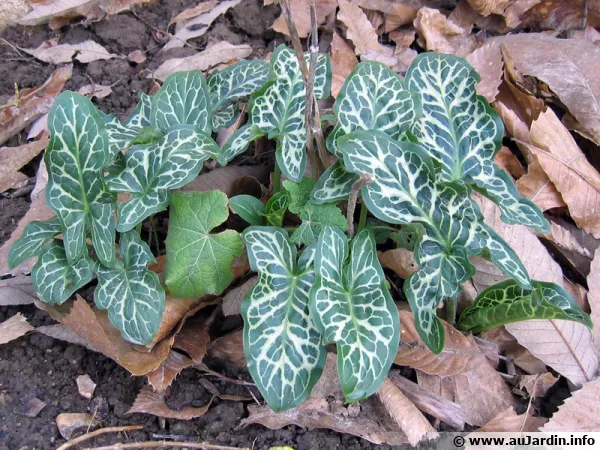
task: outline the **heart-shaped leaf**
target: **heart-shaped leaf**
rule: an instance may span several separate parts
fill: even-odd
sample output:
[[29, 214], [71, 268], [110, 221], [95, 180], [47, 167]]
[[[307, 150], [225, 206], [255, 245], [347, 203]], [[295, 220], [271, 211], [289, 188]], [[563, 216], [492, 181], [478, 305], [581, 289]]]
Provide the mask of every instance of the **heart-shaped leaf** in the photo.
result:
[[137, 145], [125, 154], [125, 166], [123, 170], [116, 174], [109, 175], [106, 179], [107, 184], [112, 191], [119, 192], [133, 193], [132, 198], [128, 201], [119, 205], [117, 229], [121, 232], [127, 231], [152, 214], [165, 209], [168, 205], [170, 190], [181, 187], [189, 182], [199, 174], [204, 161], [218, 153], [218, 147], [211, 137], [194, 127], [175, 127], [157, 142], [149, 145]]
[[543, 233], [549, 231], [549, 224], [537, 206], [529, 200], [522, 197], [507, 174], [494, 164], [494, 156], [501, 148], [504, 129], [502, 121], [484, 97], [476, 95], [476, 86], [480, 79], [476, 71], [463, 59], [455, 56], [436, 53], [423, 53], [414, 60], [406, 74], [406, 86], [419, 92], [423, 108], [423, 118], [415, 123], [412, 129], [420, 144], [440, 166], [437, 176], [437, 182], [463, 181], [474, 186], [501, 207], [503, 221], [513, 224], [518, 223], [534, 228]]
[[83, 256], [73, 264], [69, 264], [63, 243], [62, 241], [54, 240], [44, 248], [32, 270], [32, 281], [37, 294], [44, 303], [61, 304], [67, 300], [80, 288], [92, 280], [94, 271], [94, 263], [87, 255]]
[[208, 79], [208, 87], [212, 101], [212, 127], [215, 132], [222, 128], [230, 126], [235, 120], [238, 114], [238, 106], [236, 102], [247, 99], [256, 91], [268, 81], [269, 77], [270, 67], [268, 63], [262, 60], [251, 60], [241, 61], [221, 71], [214, 72]]
[[217, 159], [221, 165], [225, 165], [240, 154], [246, 151], [250, 143], [266, 134], [255, 126], [249, 123], [241, 127], [232, 134], [223, 146]]
[[319, 237], [315, 260], [316, 282], [311, 294], [311, 314], [322, 333], [324, 342], [337, 344], [338, 373], [345, 398], [349, 401], [357, 401], [363, 399], [377, 391], [385, 379], [397, 353], [400, 335], [400, 324], [397, 309], [386, 286], [385, 276], [378, 260], [373, 236], [369, 230], [360, 231], [352, 241], [349, 252], [347, 238], [337, 228], [327, 227]]
[[478, 333], [509, 323], [534, 319], [560, 319], [577, 321], [587, 326], [591, 329], [593, 325], [589, 316], [577, 304], [563, 288], [553, 283], [532, 281], [533, 290], [525, 290], [512, 280], [508, 280], [492, 286], [482, 291], [473, 304], [464, 310], [457, 326], [462, 330]]
[[66, 257], [70, 264], [74, 264], [87, 254], [86, 239], [86, 231], [90, 229], [94, 248], [100, 261], [107, 266], [114, 265], [116, 258], [115, 253], [114, 196], [107, 191], [102, 176], [102, 170], [110, 161], [108, 136], [103, 122], [94, 105], [85, 97], [79, 94], [67, 91], [59, 96], [51, 109], [48, 120], [51, 137], [45, 159], [49, 174], [47, 193], [47, 204], [56, 212], [61, 224], [64, 237]]
[[249, 370], [262, 395], [273, 410], [278, 412], [298, 406], [309, 396], [322, 371], [327, 352], [321, 341], [321, 336], [309, 313], [309, 292], [315, 280], [313, 264], [315, 246], [306, 249], [297, 260], [296, 246], [290, 244], [286, 231], [271, 227], [248, 227], [242, 235], [246, 244], [251, 268], [259, 273], [258, 283], [246, 294], [242, 304], [241, 313], [244, 320], [244, 349]]
[[218, 295], [222, 293], [234, 279], [231, 268], [234, 257], [242, 255], [243, 248], [239, 233], [230, 229], [217, 234], [211, 234], [212, 230], [226, 221], [229, 214], [227, 203], [227, 196], [221, 191], [187, 193], [179, 192], [173, 194], [170, 216], [169, 231], [166, 243], [167, 253], [167, 262], [165, 276], [165, 282], [170, 292], [177, 296], [188, 298], [196, 298], [208, 293]]
[[10, 249], [8, 257], [8, 263], [10, 268], [14, 268], [29, 258], [39, 255], [46, 244], [54, 237], [62, 233], [61, 225], [57, 216], [45, 221], [33, 221], [27, 225], [21, 237], [14, 243]]
[[94, 301], [99, 308], [108, 310], [109, 321], [120, 330], [123, 337], [129, 341], [138, 344], [147, 344], [151, 342], [159, 329], [165, 307], [165, 292], [161, 285], [157, 274], [147, 269], [148, 262], [156, 262], [147, 245], [135, 231], [129, 231], [120, 235], [119, 252], [122, 258], [116, 267], [110, 268], [100, 265], [97, 271], [98, 283], [94, 293]]
[[259, 199], [250, 195], [239, 195], [229, 199], [229, 205], [231, 210], [251, 225], [261, 226], [262, 225], [266, 225], [265, 206]]

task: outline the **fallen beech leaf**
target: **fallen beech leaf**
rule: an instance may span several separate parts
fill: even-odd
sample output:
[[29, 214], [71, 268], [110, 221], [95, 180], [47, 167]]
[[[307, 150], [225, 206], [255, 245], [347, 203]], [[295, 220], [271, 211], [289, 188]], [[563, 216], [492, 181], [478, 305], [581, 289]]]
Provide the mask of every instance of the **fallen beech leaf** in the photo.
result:
[[240, 310], [242, 301], [246, 293], [255, 285], [258, 280], [258, 276], [255, 276], [246, 281], [245, 283], [238, 287], [230, 291], [224, 296], [223, 301], [222, 310], [224, 315], [227, 316], [236, 315], [240, 314]]
[[407, 436], [409, 442], [412, 446], [416, 446], [419, 442], [436, 438], [438, 434], [425, 417], [409, 399], [389, 379], [385, 379], [378, 392], [379, 397], [388, 412], [402, 430]]
[[27, 140], [33, 140], [38, 138], [42, 132], [46, 131], [49, 134], [48, 124], [47, 123], [49, 114], [47, 113], [36, 119], [30, 127], [27, 137]]
[[163, 394], [155, 393], [150, 386], [144, 386], [141, 390], [127, 414], [138, 413], [151, 414], [159, 417], [182, 420], [190, 420], [202, 416], [207, 412], [211, 405], [214, 397], [205, 405], [201, 407], [185, 406], [179, 410], [174, 410], [168, 407]]
[[91, 40], [89, 40], [76, 44], [65, 44], [57, 45], [57, 40], [53, 40], [42, 43], [37, 49], [22, 49], [27, 53], [44, 62], [57, 65], [63, 63], [71, 62], [74, 56], [80, 63], [88, 63], [99, 60], [108, 60], [118, 56], [108, 52], [103, 46]]
[[18, 407], [15, 412], [17, 414], [32, 418], [36, 418], [46, 405], [47, 404], [40, 400], [35, 397], [33, 397]]
[[442, 53], [449, 53], [464, 57], [471, 53], [476, 49], [478, 45], [475, 39], [470, 33], [470, 27], [464, 28], [442, 14], [439, 10], [425, 7], [417, 11], [417, 16], [414, 21], [414, 25], [418, 35], [418, 44], [430, 51], [434, 51]]
[[248, 56], [252, 53], [252, 48], [249, 44], [233, 45], [225, 41], [221, 41], [207, 48], [203, 51], [194, 55], [187, 57], [170, 59], [161, 64], [155, 71], [148, 76], [148, 78], [154, 78], [163, 81], [171, 74], [175, 72], [197, 70], [204, 71], [215, 65], [237, 59], [242, 59]]
[[[309, 3], [307, 0], [290, 0], [290, 10], [292, 18], [297, 30], [299, 38], [307, 38], [312, 30]], [[337, 0], [315, 0], [315, 6], [317, 17], [317, 26], [321, 25], [329, 15], [335, 12], [337, 8]], [[276, 19], [271, 28], [275, 31], [289, 36], [287, 24], [283, 14]]]
[[525, 175], [525, 171], [518, 158], [513, 154], [511, 150], [504, 146], [500, 150], [495, 156], [494, 161], [498, 166], [509, 173], [514, 179], [519, 179]]
[[500, 37], [498, 38], [490, 38], [480, 47], [468, 55], [466, 59], [477, 71], [481, 79], [476, 88], [478, 94], [484, 96], [492, 104], [499, 92], [499, 87], [502, 81], [504, 70], [501, 48], [504, 38]]
[[155, 1], [153, 0], [111, 0], [108, 6], [107, 11], [109, 15], [114, 15], [126, 11], [130, 10], [134, 6], [141, 5]]
[[33, 304], [36, 297], [36, 293], [31, 280], [31, 277], [22, 275], [17, 277], [0, 280], [0, 306], [24, 305]]
[[535, 374], [542, 374], [547, 372], [546, 364], [540, 359], [535, 356], [526, 348], [519, 344], [517, 348], [512, 348], [506, 351], [506, 357], [510, 359], [517, 366], [522, 369], [525, 373], [534, 375]]
[[389, 38], [396, 44], [395, 55], [401, 54], [407, 50], [414, 41], [416, 36], [416, 33], [414, 29], [403, 29], [401, 30], [396, 30], [390, 33], [389, 34]]
[[170, 25], [194, 18], [209, 11], [213, 8], [218, 4], [217, 0], [210, 0], [212, 1], [203, 2], [194, 7], [189, 8], [183, 11], [176, 16], [170, 20], [169, 25]]
[[18, 171], [46, 148], [49, 138], [46, 136], [36, 141], [16, 147], [4, 147], [0, 148], [0, 193], [10, 189], [17, 189], [26, 186], [29, 181], [29, 177]]
[[79, 429], [85, 428], [89, 429], [98, 425], [98, 422], [88, 413], [61, 413], [56, 418], [56, 424], [61, 435], [66, 440], [70, 440], [74, 432]]
[[240, 368], [245, 367], [246, 361], [243, 346], [243, 333], [241, 330], [229, 334], [218, 339], [211, 343], [208, 352], [211, 357], [219, 358], [232, 363], [235, 367]]
[[331, 47], [332, 82], [331, 93], [335, 99], [338, 95], [345, 80], [351, 73], [358, 62], [353, 50], [349, 44], [336, 32], [334, 32]]
[[86, 375], [81, 375], [77, 377], [76, 381], [78, 389], [79, 394], [83, 397], [89, 400], [93, 397], [93, 395], [96, 385], [89, 376], [90, 375], [84, 374]]
[[393, 271], [401, 278], [405, 279], [413, 273], [418, 270], [418, 266], [414, 259], [414, 253], [404, 248], [398, 248], [396, 249], [389, 250], [382, 252], [378, 252], [379, 260], [383, 268], [389, 269]]
[[468, 2], [475, 11], [483, 16], [487, 16], [491, 14], [495, 14], [502, 15], [507, 6], [511, 3], [511, 0], [468, 0]]
[[104, 98], [108, 96], [113, 92], [111, 86], [98, 85], [94, 84], [89, 84], [91, 85], [86, 85], [79, 88], [77, 92], [90, 98], [95, 98], [100, 99]]
[[3, 32], [6, 26], [7, 25], [17, 20], [24, 15], [29, 11], [30, 7], [27, 0], [4, 0], [0, 5], [0, 32]]
[[17, 314], [11, 317], [0, 324], [0, 344], [4, 344], [16, 339], [35, 329], [27, 321], [27, 320], [21, 313], [17, 313]]
[[600, 427], [600, 379], [593, 381], [584, 384], [581, 390], [574, 392], [571, 397], [566, 399], [564, 403], [550, 419], [542, 429], [543, 432], [552, 432], [565, 431], [574, 432], [597, 431]]
[[450, 376], [470, 370], [471, 362], [475, 357], [482, 356], [477, 348], [473, 348], [470, 342], [457, 330], [442, 319], [442, 324], [445, 330], [445, 341], [444, 348], [440, 354], [434, 354], [423, 342], [416, 331], [414, 315], [407, 311], [400, 311], [401, 331], [401, 343], [394, 362], [399, 365], [412, 367], [426, 373], [442, 376]]
[[81, 346], [90, 350], [100, 353], [100, 351], [91, 345], [87, 340], [76, 333], [72, 330], [61, 323], [52, 325], [42, 326], [35, 329], [35, 331], [59, 340]]
[[536, 157], [534, 156], [528, 166], [527, 173], [517, 180], [516, 185], [521, 194], [531, 200], [543, 211], [554, 208], [562, 207], [566, 205], [560, 193], [552, 182]]
[[229, 193], [228, 191], [226, 195], [230, 198], [239, 195], [249, 195], [253, 196], [257, 198], [261, 198], [267, 191], [266, 187], [261, 184], [256, 178], [248, 175], [244, 175], [234, 181], [230, 187]]
[[592, 26], [597, 27], [600, 23], [600, 6], [595, 2], [588, 2], [585, 0], [517, 0], [513, 1], [504, 12], [507, 25], [511, 28], [531, 28], [537, 30], [555, 30], [560, 31], [580, 29], [586, 22]]
[[[596, 76], [600, 71], [600, 48], [589, 42], [576, 39], [557, 39], [541, 34], [534, 34], [529, 33], [508, 36], [504, 42], [505, 60], [508, 56], [518, 73], [528, 77], [533, 77], [544, 83], [539, 86], [540, 90], [548, 95], [556, 95], [578, 122], [578, 128], [593, 139], [596, 143], [600, 143], [600, 79]], [[513, 78], [515, 73], [510, 73]]]
[[[231, 8], [239, 4], [242, 0], [225, 0], [220, 2], [213, 8], [188, 21], [177, 23], [176, 30], [174, 35], [170, 35], [170, 39], [161, 51], [165, 51], [172, 48], [179, 48], [184, 46], [188, 40], [202, 36], [208, 31], [212, 23], [219, 17], [227, 12]], [[181, 71], [194, 69], [178, 69]], [[232, 56], [229, 60], [236, 58], [236, 56]], [[249, 55], [243, 55], [240, 59]], [[207, 70], [205, 69], [196, 69], [199, 70]]]
[[465, 412], [463, 407], [438, 395], [423, 388], [393, 371], [389, 373], [389, 378], [393, 383], [399, 389], [422, 411], [444, 422], [457, 429], [462, 430], [465, 424]]
[[202, 174], [183, 187], [183, 191], [190, 192], [209, 191], [217, 189], [227, 193], [231, 191], [231, 187], [240, 177], [245, 175], [252, 176], [259, 180], [263, 184], [268, 184], [270, 170], [265, 166], [229, 166], [215, 169], [207, 173]]
[[18, 25], [29, 26], [34, 26], [48, 23], [57, 19], [67, 18], [67, 22], [72, 18], [83, 16], [89, 16], [99, 3], [107, 4], [109, 1], [100, 2], [97, 0], [55, 0], [49, 3], [42, 3], [37, 5], [27, 14], [17, 21]]
[[531, 128], [530, 137], [531, 144], [519, 143], [528, 149], [537, 160], [557, 189], [566, 203], [572, 217], [578, 226], [596, 238], [600, 238], [600, 219], [598, 213], [600, 209], [600, 175], [597, 171], [587, 160], [573, 138], [550, 108], [534, 121]]
[[140, 50], [135, 50], [131, 52], [130, 52], [127, 57], [129, 61], [133, 62], [137, 64], [141, 64], [145, 62], [147, 58], [146, 57], [145, 53]]
[[401, 445], [408, 442], [406, 435], [401, 431], [395, 421], [386, 413], [385, 408], [376, 396], [372, 396], [358, 403], [345, 404], [339, 383], [336, 368], [336, 355], [329, 353], [327, 357], [326, 363], [321, 377], [313, 389], [311, 396], [301, 406], [278, 413], [274, 413], [268, 405], [262, 406], [248, 406], [249, 416], [241, 421], [241, 427], [258, 423], [272, 429], [278, 429], [291, 424], [310, 429], [327, 429], [360, 437], [376, 444]]
[[[0, 145], [5, 143], [9, 139], [17, 134], [30, 124], [41, 115], [48, 113], [55, 99], [61, 92], [67, 80], [71, 78], [73, 65], [66, 65], [55, 70], [46, 82], [41, 86], [31, 89], [25, 89], [20, 92], [18, 105], [8, 107], [0, 111]], [[12, 98], [9, 103], [16, 99]]]
[[589, 274], [587, 278], [587, 282], [589, 290], [588, 299], [591, 311], [591, 317], [594, 324], [593, 336], [593, 340], [597, 356], [600, 358], [600, 246], [595, 252], [593, 261], [592, 261]]
[[[475, 432], [480, 433], [503, 433], [536, 432], [547, 422], [547, 418], [532, 416], [530, 412], [526, 412], [518, 416], [513, 407], [510, 407], [500, 413]], [[500, 446], [487, 446], [466, 446], [464, 450], [479, 450], [500, 449]]]
[[584, 325], [574, 321], [554, 320], [531, 320], [504, 325], [508, 332], [515, 336], [519, 343], [530, 351], [532, 355], [539, 359], [578, 386], [588, 381], [592, 380], [598, 368], [598, 358], [593, 349], [591, 331]]
[[338, 19], [347, 26], [347, 38], [353, 42], [355, 47], [355, 54], [360, 55], [370, 53], [374, 54], [381, 53], [381, 45], [375, 29], [363, 11], [358, 5], [347, 0], [339, 0], [340, 9], [337, 16]]
[[557, 382], [559, 378], [548, 372], [543, 374], [527, 375], [521, 375], [517, 385], [520, 389], [524, 389], [528, 393], [531, 398], [543, 397], [553, 385]]
[[408, 4], [398, 3], [393, 3], [391, 6], [385, 17], [385, 32], [387, 33], [405, 25], [412, 23], [417, 14], [417, 9]]

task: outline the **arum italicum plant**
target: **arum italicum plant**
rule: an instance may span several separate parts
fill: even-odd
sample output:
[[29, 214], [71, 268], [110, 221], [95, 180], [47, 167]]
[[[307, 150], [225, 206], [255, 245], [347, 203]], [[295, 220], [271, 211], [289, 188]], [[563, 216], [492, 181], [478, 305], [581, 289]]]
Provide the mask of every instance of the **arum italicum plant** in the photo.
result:
[[[376, 392], [385, 378], [398, 350], [400, 331], [398, 312], [377, 256], [377, 245], [393, 235], [396, 243], [413, 249], [419, 269], [404, 281], [403, 292], [412, 309], [419, 336], [435, 354], [444, 348], [444, 330], [436, 313], [444, 301], [452, 305], [464, 284], [476, 271], [469, 258], [478, 255], [491, 261], [510, 279], [486, 289], [460, 316], [458, 328], [476, 333], [517, 320], [558, 318], [578, 321], [592, 327], [591, 321], [561, 286], [532, 280], [516, 254], [485, 222], [471, 192], [477, 191], [499, 205], [503, 221], [547, 231], [549, 225], [538, 207], [520, 195], [509, 176], [494, 164], [494, 156], [501, 146], [504, 125], [485, 99], [475, 93], [479, 75], [460, 57], [425, 52], [414, 60], [404, 79], [378, 62], [361, 62], [347, 78], [334, 105], [334, 126], [327, 138], [327, 148], [338, 160], [315, 181], [305, 176], [307, 156], [306, 87], [295, 53], [280, 45], [269, 62], [243, 61], [205, 79], [199, 71], [171, 75], [155, 95], [140, 94], [140, 104], [123, 124], [114, 116], [101, 113], [85, 98], [69, 91], [60, 95], [49, 116], [51, 139], [45, 158], [49, 173], [47, 200], [57, 217], [30, 224], [11, 250], [10, 263], [13, 267], [29, 257], [39, 256], [31, 277], [42, 302], [61, 303], [96, 276], [95, 303], [131, 343], [151, 343], [160, 325], [165, 303], [165, 288], [147, 266], [155, 258], [137, 231], [142, 221], [171, 205], [165, 277], [166, 290], [173, 296], [190, 297], [222, 293], [233, 281], [231, 262], [246, 249], [251, 268], [258, 273], [258, 282], [244, 297], [241, 312], [244, 322], [244, 348], [250, 373], [268, 404], [277, 412], [300, 405], [308, 396], [323, 371], [327, 344], [336, 344], [340, 383], [347, 401], [358, 401]], [[224, 165], [245, 151], [251, 142], [263, 136], [276, 141], [276, 164], [271, 198], [266, 202], [246, 194], [229, 199], [221, 192], [173, 192], [198, 176], [204, 162], [211, 158]], [[314, 92], [317, 99], [330, 97], [330, 57], [320, 53], [316, 59]], [[248, 100], [248, 119], [220, 149], [211, 134], [235, 121]], [[250, 225], [240, 234], [232, 229], [214, 233], [228, 218], [230, 208]], [[358, 196], [362, 199], [358, 232], [354, 235], [352, 208]], [[116, 193], [131, 193], [130, 199], [117, 205]], [[287, 213], [297, 216], [298, 226], [288, 227]], [[348, 222], [341, 211], [347, 199], [350, 212]], [[410, 245], [398, 237], [410, 235]], [[120, 233], [117, 257], [115, 238]]]

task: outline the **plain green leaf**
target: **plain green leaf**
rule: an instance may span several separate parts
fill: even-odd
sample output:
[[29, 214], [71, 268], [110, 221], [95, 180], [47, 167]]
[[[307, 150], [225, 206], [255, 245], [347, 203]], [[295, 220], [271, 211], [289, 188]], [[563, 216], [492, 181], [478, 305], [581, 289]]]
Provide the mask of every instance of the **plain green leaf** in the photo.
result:
[[255, 197], [248, 195], [239, 195], [229, 199], [229, 205], [232, 211], [237, 214], [243, 219], [251, 225], [266, 225], [265, 206], [260, 200]]

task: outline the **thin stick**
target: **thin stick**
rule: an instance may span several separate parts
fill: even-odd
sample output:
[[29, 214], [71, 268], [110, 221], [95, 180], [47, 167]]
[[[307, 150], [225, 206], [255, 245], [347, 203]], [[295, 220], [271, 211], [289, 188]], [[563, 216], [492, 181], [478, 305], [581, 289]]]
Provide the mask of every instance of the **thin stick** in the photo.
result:
[[352, 238], [354, 235], [354, 216], [356, 205], [358, 199], [358, 195], [362, 187], [372, 182], [371, 176], [367, 174], [363, 174], [352, 186], [351, 192], [349, 196], [348, 204], [347, 209], [347, 231], [348, 237]]
[[78, 444], [85, 441], [103, 434], [110, 433], [116, 433], [121, 432], [134, 431], [143, 429], [143, 425], [135, 425], [131, 426], [127, 426], [111, 427], [104, 428], [87, 433], [72, 440], [60, 446], [57, 450], [65, 450]]
[[363, 200], [361, 204], [360, 216], [359, 220], [358, 229], [359, 232], [363, 230], [366, 226], [367, 215], [368, 213], [368, 209], [366, 205]]
[[206, 443], [187, 442], [179, 441], [167, 441], [163, 440], [161, 441], [151, 441], [127, 443], [119, 443], [107, 446], [88, 448], [84, 450], [115, 450], [126, 449], [149, 448], [172, 447], [180, 447], [209, 450], [251, 450], [246, 447], [244, 448], [214, 445]]

